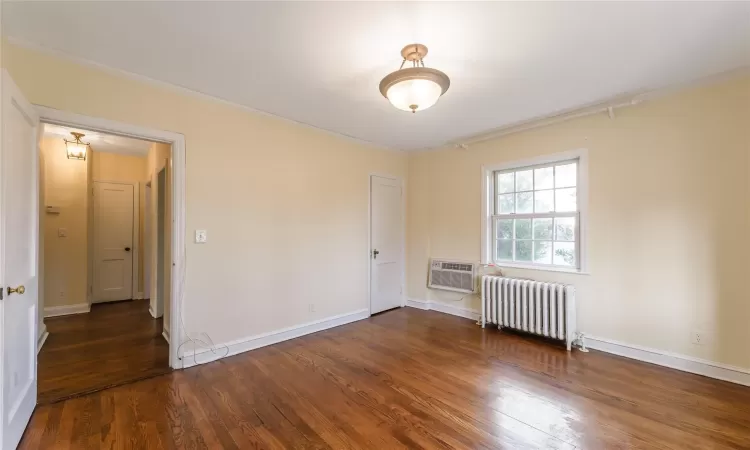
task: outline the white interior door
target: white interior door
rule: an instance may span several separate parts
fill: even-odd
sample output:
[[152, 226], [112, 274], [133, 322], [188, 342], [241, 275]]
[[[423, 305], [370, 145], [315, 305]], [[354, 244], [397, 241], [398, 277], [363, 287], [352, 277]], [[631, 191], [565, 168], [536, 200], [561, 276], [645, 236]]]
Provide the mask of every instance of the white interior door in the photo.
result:
[[371, 314], [402, 306], [403, 243], [402, 192], [401, 181], [372, 175], [371, 180], [371, 288]]
[[132, 184], [125, 184], [101, 182], [94, 182], [94, 302], [102, 302], [132, 299], [133, 255], [133, 236], [135, 203], [134, 196], [134, 188]]
[[38, 118], [33, 108], [25, 99], [6, 71], [2, 71], [2, 144], [0, 160], [0, 287], [2, 293], [0, 305], [0, 375], [2, 382], [0, 389], [0, 448], [4, 450], [15, 449], [31, 416], [36, 403], [37, 380], [36, 361], [38, 290], [37, 261], [38, 229], [37, 140]]

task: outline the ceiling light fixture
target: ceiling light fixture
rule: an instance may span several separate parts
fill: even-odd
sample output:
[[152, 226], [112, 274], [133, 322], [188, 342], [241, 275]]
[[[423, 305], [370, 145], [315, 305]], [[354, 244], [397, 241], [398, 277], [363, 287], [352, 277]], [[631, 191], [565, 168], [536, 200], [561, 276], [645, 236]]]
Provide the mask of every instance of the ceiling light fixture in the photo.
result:
[[76, 132], [69, 133], [75, 138], [75, 141], [69, 141], [65, 139], [67, 154], [67, 158], [70, 159], [86, 160], [86, 158], [90, 144], [81, 142], [81, 138], [85, 136], [85, 134]]
[[[400, 51], [403, 58], [400, 69], [387, 75], [380, 83], [380, 93], [388, 99], [393, 106], [401, 110], [414, 112], [424, 110], [434, 105], [438, 100], [448, 89], [450, 85], [450, 80], [446, 74], [438, 70], [424, 67], [423, 59], [428, 53], [427, 47], [421, 44], [409, 44]], [[407, 61], [412, 61], [412, 67], [403, 68]]]

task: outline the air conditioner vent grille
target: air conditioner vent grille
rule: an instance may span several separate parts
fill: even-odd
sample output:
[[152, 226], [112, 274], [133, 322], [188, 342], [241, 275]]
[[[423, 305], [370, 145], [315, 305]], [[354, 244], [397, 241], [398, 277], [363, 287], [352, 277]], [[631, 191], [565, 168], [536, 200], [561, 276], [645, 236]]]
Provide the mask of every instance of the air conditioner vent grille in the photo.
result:
[[432, 259], [430, 269], [428, 287], [437, 289], [461, 292], [472, 293], [476, 291], [475, 274], [476, 265], [472, 263], [456, 262]]
[[443, 270], [454, 270], [465, 271], [469, 272], [473, 271], [473, 265], [471, 264], [454, 263], [446, 262], [442, 262], [441, 265]]

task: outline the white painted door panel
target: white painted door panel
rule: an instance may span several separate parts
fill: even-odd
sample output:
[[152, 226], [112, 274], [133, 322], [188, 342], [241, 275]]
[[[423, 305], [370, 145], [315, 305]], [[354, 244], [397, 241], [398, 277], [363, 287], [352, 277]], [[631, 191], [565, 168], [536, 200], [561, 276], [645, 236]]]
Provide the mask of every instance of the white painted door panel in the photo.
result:
[[114, 183], [94, 182], [94, 302], [105, 302], [132, 299], [133, 255], [134, 189], [132, 185]]
[[[23, 97], [20, 91], [8, 74], [2, 71], [2, 128], [0, 166], [0, 284], [3, 298], [0, 303], [0, 375], [2, 382], [0, 389], [0, 450], [15, 449], [35, 407], [37, 386], [36, 361], [38, 291], [37, 264], [38, 227], [37, 142], [38, 118], [33, 108]], [[9, 294], [8, 287], [19, 290]]]
[[402, 191], [400, 181], [383, 177], [371, 176], [371, 296], [371, 314], [402, 306], [403, 243], [402, 226]]

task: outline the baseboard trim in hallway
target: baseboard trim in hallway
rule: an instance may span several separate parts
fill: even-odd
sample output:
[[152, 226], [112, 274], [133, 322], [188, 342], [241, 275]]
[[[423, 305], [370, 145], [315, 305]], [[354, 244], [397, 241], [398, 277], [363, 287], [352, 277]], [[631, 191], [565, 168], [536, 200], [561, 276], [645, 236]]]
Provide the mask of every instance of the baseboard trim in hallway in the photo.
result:
[[77, 304], [59, 306], [45, 307], [44, 314], [45, 318], [85, 313], [89, 313], [91, 305], [87, 303], [81, 303]]
[[183, 368], [203, 364], [223, 358], [303, 336], [368, 318], [369, 314], [368, 308], [335, 316], [324, 319], [253, 336], [216, 345], [219, 349], [218, 355], [208, 349], [202, 349], [195, 352], [189, 349], [189, 343], [185, 346], [188, 350], [182, 355]]
[[39, 338], [38, 336], [37, 354], [40, 352], [44, 344], [49, 336], [49, 332], [47, 330], [46, 324], [42, 323], [40, 327]]

